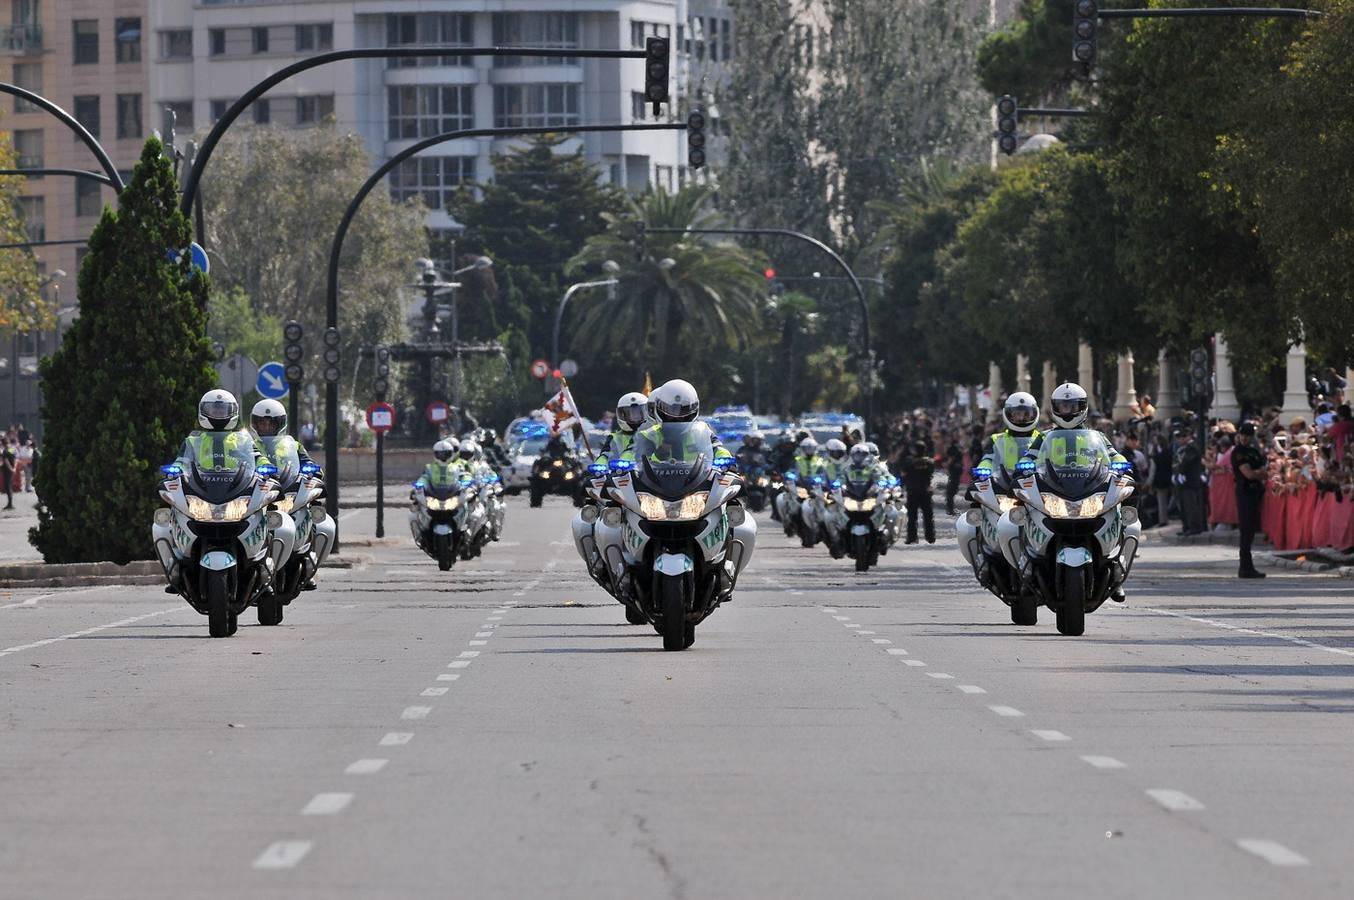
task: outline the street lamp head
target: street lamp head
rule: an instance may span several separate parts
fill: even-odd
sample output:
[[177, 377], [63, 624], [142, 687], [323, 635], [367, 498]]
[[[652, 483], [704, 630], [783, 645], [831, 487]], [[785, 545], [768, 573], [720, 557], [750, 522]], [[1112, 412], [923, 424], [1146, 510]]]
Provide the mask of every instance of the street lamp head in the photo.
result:
[[605, 273], [613, 276], [619, 273], [621, 269], [620, 265], [615, 260], [607, 260], [602, 263], [602, 268]]
[[58, 268], [51, 273], [51, 278], [63, 278], [67, 276], [67, 273], [63, 270]]
[[474, 263], [474, 268], [480, 270], [484, 270], [492, 267], [494, 264], [492, 259], [486, 256], [479, 256]]
[[657, 265], [660, 270], [667, 272], [674, 268], [676, 265], [676, 261], [668, 256], [658, 261]]

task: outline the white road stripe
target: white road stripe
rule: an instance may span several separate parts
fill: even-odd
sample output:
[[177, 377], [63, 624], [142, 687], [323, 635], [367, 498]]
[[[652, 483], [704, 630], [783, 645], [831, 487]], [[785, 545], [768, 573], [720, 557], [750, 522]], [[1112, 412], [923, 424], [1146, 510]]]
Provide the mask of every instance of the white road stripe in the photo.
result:
[[449, 690], [449, 688], [443, 687], [428, 687], [421, 692], [421, 696], [431, 697], [444, 696]]
[[866, 630], [861, 630], [857, 634], [864, 635], [873, 635], [878, 632]]
[[398, 746], [407, 745], [412, 739], [414, 733], [398, 732], [391, 732], [383, 736], [379, 743], [380, 746]]
[[950, 680], [954, 678], [954, 676], [943, 672], [928, 672], [927, 675], [935, 679], [942, 680]]
[[468, 642], [468, 646], [487, 646], [487, 640], [472, 640]]
[[330, 792], [316, 794], [300, 813], [307, 816], [321, 816], [337, 814], [347, 807], [354, 797], [352, 793]]
[[1305, 866], [1311, 864], [1307, 858], [1280, 844], [1271, 840], [1250, 838], [1237, 840], [1237, 844], [1241, 849], [1260, 857], [1273, 865], [1286, 867]]
[[338, 518], [339, 521], [344, 521], [358, 515], [361, 511], [361, 509], [355, 509], [341, 514]]
[[1050, 742], [1061, 742], [1070, 741], [1070, 737], [1060, 731], [1054, 730], [1050, 730], [1032, 729], [1031, 733], [1042, 740]]
[[1114, 757], [1095, 755], [1080, 756], [1083, 761], [1096, 768], [1104, 770], [1122, 769], [1127, 767], [1124, 763]]
[[0, 610], [37, 606], [36, 605], [40, 600], [47, 599], [55, 595], [49, 594], [45, 594], [32, 597], [18, 603], [13, 603], [4, 605], [0, 605]]
[[927, 665], [923, 662], [918, 660], [912, 659], [902, 660], [904, 664], [911, 667], [924, 667]]
[[984, 688], [974, 685], [961, 685], [956, 686], [958, 690], [966, 694], [983, 694], [987, 693]]
[[999, 705], [991, 705], [988, 708], [997, 715], [1003, 717], [1023, 717], [1025, 714], [1019, 710], [1009, 706]]
[[21, 602], [4, 605], [0, 605], [0, 610], [16, 608], [30, 608], [37, 605], [41, 601], [59, 597], [63, 598], [76, 595], [109, 590], [113, 585], [98, 585], [93, 587], [49, 592], [31, 597]]
[[501, 621], [503, 618], [503, 616], [491, 616], [486, 620], [493, 622]]
[[466, 668], [471, 664], [471, 660], [457, 660], [449, 663], [448, 668]]
[[459, 655], [460, 658], [465, 659], [472, 659], [477, 657], [480, 655], [480, 651], [462, 651]]
[[888, 639], [882, 638], [872, 638], [871, 642], [878, 645], [888, 645], [892, 643], [892, 641]]
[[482, 631], [476, 633], [475, 636], [477, 638], [487, 638], [492, 637], [493, 633], [492, 631]]
[[283, 841], [274, 843], [263, 851], [253, 864], [253, 868], [265, 870], [286, 869], [292, 868], [304, 858], [313, 846], [312, 841]]
[[1181, 791], [1170, 789], [1149, 789], [1145, 792], [1153, 799], [1167, 809], [1174, 811], [1197, 811], [1205, 808], [1201, 802]]
[[1171, 610], [1149, 607], [1140, 607], [1145, 611], [1183, 619], [1218, 628], [1281, 640], [1301, 646], [1343, 656], [1354, 657], [1354, 650], [1328, 646], [1285, 634], [1249, 629], [1242, 629], [1232, 624], [1188, 615]]
[[886, 648], [886, 654], [900, 656], [907, 655], [907, 650], [899, 648], [890, 647]]
[[182, 606], [172, 607], [141, 615], [127, 618], [114, 622], [55, 637], [15, 646], [0, 650], [0, 657], [7, 655], [41, 647], [67, 640], [81, 637], [105, 630], [122, 627], [147, 619], [181, 611], [188, 607]]
[[461, 677], [460, 673], [444, 673], [436, 676], [436, 681], [456, 681]]
[[364, 758], [356, 761], [349, 765], [345, 770], [345, 774], [374, 774], [380, 772], [387, 764], [389, 760], [385, 758]]
[[838, 612], [837, 608], [822, 608], [822, 612], [830, 614]]
[[845, 621], [849, 621], [850, 617], [842, 615], [833, 615], [834, 620], [845, 622]]
[[426, 718], [432, 710], [432, 707], [426, 706], [411, 706], [404, 709], [400, 717], [405, 720], [414, 720]]

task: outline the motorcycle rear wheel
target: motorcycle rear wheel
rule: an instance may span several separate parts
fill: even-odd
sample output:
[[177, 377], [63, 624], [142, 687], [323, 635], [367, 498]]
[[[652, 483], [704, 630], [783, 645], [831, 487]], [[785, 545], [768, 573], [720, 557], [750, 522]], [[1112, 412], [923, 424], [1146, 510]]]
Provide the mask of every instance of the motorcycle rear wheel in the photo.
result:
[[1056, 615], [1057, 629], [1061, 634], [1069, 636], [1080, 636], [1084, 634], [1085, 624], [1085, 580], [1081, 568], [1077, 567], [1060, 566], [1058, 573], [1063, 587], [1062, 598]]
[[261, 626], [277, 626], [283, 621], [283, 611], [281, 599], [274, 593], [273, 595], [260, 597], [257, 603], [257, 609], [258, 621]]

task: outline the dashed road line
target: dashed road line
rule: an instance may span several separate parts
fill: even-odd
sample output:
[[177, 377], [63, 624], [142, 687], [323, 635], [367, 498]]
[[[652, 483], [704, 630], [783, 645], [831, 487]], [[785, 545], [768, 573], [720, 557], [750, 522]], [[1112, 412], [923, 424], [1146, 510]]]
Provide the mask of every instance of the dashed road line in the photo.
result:
[[911, 667], [925, 667], [927, 663], [914, 659], [905, 659], [903, 661], [904, 665]]
[[1290, 867], [1308, 866], [1310, 862], [1306, 857], [1274, 841], [1265, 839], [1248, 838], [1238, 840], [1237, 844], [1240, 848], [1261, 858], [1275, 866]]
[[126, 618], [110, 623], [55, 637], [15, 646], [0, 650], [0, 657], [53, 644], [62, 641], [79, 638], [105, 630], [122, 627], [151, 618], [165, 615], [184, 610], [184, 606], [180, 605], [145, 614]]
[[907, 655], [906, 649], [891, 647], [886, 648], [886, 653], [890, 655], [901, 656]]
[[878, 633], [874, 631], [864, 630], [859, 630], [857, 633], [862, 636], [867, 635], [873, 635]]
[[480, 651], [463, 651], [459, 654], [459, 658], [464, 659], [472, 659], [476, 658], [480, 655]]
[[956, 686], [959, 691], [966, 694], [987, 694], [986, 690], [979, 686], [966, 684], [961, 684]]
[[487, 646], [487, 640], [472, 640], [468, 642], [468, 646]]
[[871, 642], [878, 645], [886, 645], [893, 644], [891, 640], [883, 638], [872, 638]]
[[409, 706], [404, 709], [401, 715], [401, 719], [406, 720], [415, 720], [427, 718], [433, 708], [429, 706]]
[[323, 816], [334, 815], [340, 812], [349, 805], [355, 795], [351, 793], [337, 792], [326, 792], [315, 795], [307, 805], [302, 809], [301, 814], [305, 816]]
[[950, 680], [954, 679], [954, 676], [950, 674], [941, 672], [927, 672], [928, 676], [938, 680]]
[[482, 631], [476, 633], [474, 637], [481, 638], [487, 638], [492, 637], [493, 633], [492, 631]]
[[1031, 733], [1042, 740], [1049, 742], [1065, 742], [1071, 740], [1069, 736], [1062, 732], [1056, 730], [1032, 729]]
[[830, 614], [838, 612], [837, 608], [822, 608], [822, 612]]
[[431, 697], [436, 697], [445, 695], [450, 689], [446, 687], [428, 687], [421, 692], [420, 696]]
[[447, 682], [459, 680], [461, 676], [460, 673], [444, 673], [436, 676], [436, 680], [439, 681]]
[[1003, 717], [1023, 717], [1026, 715], [1023, 712], [1013, 707], [1001, 705], [990, 705], [988, 708], [997, 715]]
[[413, 738], [413, 733], [403, 732], [390, 732], [383, 736], [379, 743], [380, 746], [400, 746], [407, 745]]
[[389, 760], [385, 758], [364, 758], [351, 763], [345, 770], [345, 774], [361, 775], [378, 773], [386, 766]]
[[1244, 634], [1266, 637], [1284, 641], [1301, 646], [1343, 656], [1354, 657], [1354, 650], [1328, 646], [1293, 636], [1279, 633], [1245, 628], [1228, 623], [1189, 615], [1175, 611], [1151, 607], [1139, 607], [1145, 611], [1188, 620], [1196, 623]]
[[1172, 811], [1196, 811], [1205, 809], [1204, 804], [1181, 791], [1173, 789], [1147, 789], [1146, 794], [1165, 808]]
[[287, 869], [292, 868], [306, 856], [313, 846], [312, 841], [280, 841], [272, 844], [262, 852], [253, 864], [253, 868], [265, 870]]
[[1086, 755], [1079, 757], [1085, 762], [1095, 768], [1103, 770], [1116, 770], [1126, 768], [1126, 764], [1114, 757], [1099, 755]]
[[471, 660], [457, 660], [449, 663], [448, 668], [466, 668], [471, 664]]
[[839, 621], [849, 621], [850, 617], [841, 615], [834, 615], [832, 619]]

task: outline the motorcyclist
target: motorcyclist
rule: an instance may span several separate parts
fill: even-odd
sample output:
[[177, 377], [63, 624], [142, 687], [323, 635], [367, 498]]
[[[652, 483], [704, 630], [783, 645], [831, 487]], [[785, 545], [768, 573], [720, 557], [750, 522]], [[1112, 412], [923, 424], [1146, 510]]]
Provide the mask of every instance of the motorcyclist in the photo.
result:
[[178, 462], [186, 471], [193, 465], [205, 470], [236, 470], [243, 464], [252, 464], [256, 468], [270, 463], [269, 457], [264, 453], [249, 430], [239, 428], [240, 405], [233, 395], [221, 388], [205, 393], [199, 401], [198, 414], [199, 429], [193, 431], [185, 440], [180, 451]]
[[763, 448], [764, 436], [759, 430], [752, 430], [745, 435], [741, 446], [737, 454], [738, 463], [741, 470], [746, 473], [756, 471], [766, 467], [766, 455]]
[[458, 482], [460, 474], [465, 470], [459, 457], [460, 443], [454, 436], [438, 441], [433, 448], [434, 460], [426, 465], [418, 480], [424, 487], [453, 485]]
[[791, 469], [794, 464], [796, 446], [792, 434], [787, 431], [781, 433], [770, 450], [769, 455], [770, 467], [775, 471], [782, 473]]
[[608, 464], [612, 458], [619, 458], [631, 449], [636, 431], [652, 417], [649, 399], [642, 392], [628, 392], [618, 399], [615, 409], [615, 420], [616, 429], [608, 434], [604, 440], [597, 458], [597, 463]]
[[[264, 399], [255, 404], [250, 414], [250, 431], [269, 459], [276, 461], [279, 466], [294, 454], [297, 460], [298, 467], [315, 463], [301, 442], [287, 434], [288, 421], [285, 409], [281, 403], [273, 399]], [[301, 590], [314, 590], [316, 586], [313, 574], [302, 583]], [[317, 559], [321, 563], [327, 553], [327, 546], [325, 553]], [[315, 477], [323, 478], [322, 472], [316, 472]]]
[[563, 459], [568, 458], [573, 456], [573, 450], [564, 439], [562, 434], [557, 433], [551, 434], [544, 449], [544, 456], [552, 460]]
[[1002, 419], [1006, 426], [1005, 430], [992, 435], [981, 460], [975, 468], [992, 472], [1002, 469], [1009, 475], [1013, 473], [1017, 462], [1022, 458], [1032, 442], [1040, 437], [1040, 433], [1036, 427], [1039, 415], [1038, 403], [1032, 395], [1026, 392], [1015, 392], [1008, 397], [1002, 411]]
[[490, 428], [481, 428], [476, 439], [480, 446], [486, 460], [497, 472], [509, 466], [510, 461], [504, 448], [499, 444], [497, 430]]
[[[693, 443], [702, 432], [707, 435], [713, 447], [714, 461], [733, 460], [733, 456], [722, 444], [713, 430], [705, 423], [696, 421], [699, 414], [700, 404], [697, 392], [690, 383], [680, 379], [673, 379], [656, 388], [650, 396], [657, 420], [637, 433], [657, 448], [671, 443], [664, 440], [664, 426], [668, 424], [692, 423], [681, 448], [673, 447], [674, 453], [685, 453], [691, 450]], [[626, 460], [634, 461], [634, 445], [622, 455]]]
[[818, 472], [821, 462], [818, 453], [819, 448], [817, 442], [811, 437], [806, 437], [800, 441], [798, 450], [793, 459], [793, 470], [801, 481], [806, 481]]
[[826, 481], [830, 483], [840, 479], [846, 468], [848, 451], [844, 440], [833, 438], [826, 443], [823, 456], [820, 463], [820, 470]]
[[888, 471], [880, 462], [876, 454], [872, 453], [870, 444], [861, 442], [856, 444], [850, 448], [847, 458], [847, 463], [844, 470], [844, 480], [854, 481], [875, 480], [888, 477]]

